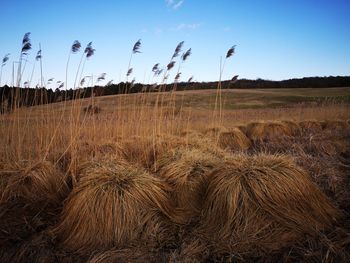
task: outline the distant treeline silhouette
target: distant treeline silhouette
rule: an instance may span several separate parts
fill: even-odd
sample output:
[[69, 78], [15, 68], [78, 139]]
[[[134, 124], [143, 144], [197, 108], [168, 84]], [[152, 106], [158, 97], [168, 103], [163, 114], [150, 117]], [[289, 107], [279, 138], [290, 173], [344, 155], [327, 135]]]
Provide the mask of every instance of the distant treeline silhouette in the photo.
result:
[[[122, 83], [105, 86], [99, 86], [76, 89], [63, 90], [57, 89], [55, 90], [43, 88], [18, 88], [5, 86], [0, 88], [0, 113], [11, 112], [13, 108], [26, 106], [27, 107], [37, 105], [57, 102], [79, 98], [87, 98], [94, 94], [94, 96], [98, 96], [122, 94], [131, 93], [163, 91], [170, 91], [174, 89], [174, 84], [158, 85], [147, 85], [138, 83], [134, 84], [121, 82]], [[242, 79], [235, 81], [222, 81], [222, 89], [234, 89], [275, 88], [318, 88], [341, 87], [350, 87], [350, 76], [332, 76], [330, 77], [310, 77], [298, 79], [292, 79], [280, 81], [265, 80], [261, 79], [254, 80]], [[182, 82], [176, 83], [176, 91], [189, 90], [216, 89], [218, 85], [217, 81], [213, 82]]]

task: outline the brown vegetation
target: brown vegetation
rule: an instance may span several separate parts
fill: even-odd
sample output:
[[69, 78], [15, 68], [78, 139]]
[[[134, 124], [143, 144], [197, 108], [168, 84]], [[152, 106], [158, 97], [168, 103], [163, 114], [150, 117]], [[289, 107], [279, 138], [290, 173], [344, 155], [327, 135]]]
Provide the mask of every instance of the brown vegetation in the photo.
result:
[[220, 160], [215, 155], [196, 149], [189, 150], [185, 148], [182, 148], [162, 157], [157, 162], [158, 172], [160, 177], [165, 179], [172, 187], [172, 198], [175, 202], [175, 206], [176, 218], [173, 220], [182, 224], [190, 223], [192, 219], [197, 219], [201, 211], [203, 203], [203, 196], [205, 192], [208, 181], [208, 176], [215, 167], [220, 164]]
[[[210, 97], [214, 93], [201, 91], [185, 96], [180, 93], [159, 93], [159, 104], [151, 93], [102, 98], [92, 104], [102, 108], [101, 114], [84, 113], [83, 108], [91, 104], [91, 100], [18, 110], [14, 113], [0, 116], [0, 252], [0, 261], [35, 262], [177, 262], [270, 261], [348, 262], [350, 246], [348, 235], [350, 231], [349, 204], [350, 127], [346, 121], [350, 116], [347, 105], [302, 106], [285, 108], [240, 109], [234, 110], [222, 109], [222, 118], [210, 120], [214, 112], [190, 97]], [[172, 106], [181, 109], [175, 115]]]
[[117, 247], [124, 247], [132, 242], [153, 243], [159, 246], [171, 238], [165, 217], [171, 213], [169, 199], [167, 191], [169, 187], [162, 181], [144, 171], [114, 160], [101, 163], [94, 163], [82, 170], [77, 184], [65, 203], [60, 221], [54, 230], [63, 246], [69, 250], [86, 252]]
[[244, 255], [254, 256], [260, 253], [270, 253], [301, 240], [307, 235], [315, 236], [321, 231], [331, 227], [333, 223], [340, 215], [339, 211], [333, 206], [322, 192], [312, 182], [306, 173], [297, 166], [287, 156], [272, 156], [261, 154], [251, 157], [242, 155], [234, 156], [213, 171], [203, 203], [204, 203], [199, 229], [212, 244], [214, 251], [228, 254], [233, 253], [238, 257]]

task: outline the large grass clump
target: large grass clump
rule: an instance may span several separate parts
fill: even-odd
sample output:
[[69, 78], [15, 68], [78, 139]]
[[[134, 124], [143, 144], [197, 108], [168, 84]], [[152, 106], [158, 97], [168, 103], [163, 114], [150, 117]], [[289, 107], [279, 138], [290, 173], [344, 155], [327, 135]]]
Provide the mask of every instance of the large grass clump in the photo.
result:
[[220, 159], [210, 153], [197, 149], [191, 149], [181, 148], [173, 151], [159, 159], [157, 163], [158, 171], [159, 176], [172, 186], [172, 198], [175, 202], [175, 206], [176, 218], [173, 220], [183, 224], [190, 223], [193, 219], [198, 219], [203, 203], [203, 196], [205, 193], [208, 182], [208, 177], [212, 170], [221, 163]]
[[290, 157], [260, 154], [252, 157], [241, 155], [235, 156], [227, 160], [212, 172], [211, 177], [203, 203], [202, 215], [198, 231], [212, 244], [212, 248], [215, 253], [229, 253], [238, 256], [260, 256], [275, 251], [299, 241], [308, 236], [315, 236], [322, 230], [328, 229], [338, 217], [339, 213], [303, 170], [296, 166]]
[[218, 137], [218, 143], [221, 149], [227, 149], [231, 151], [242, 151], [246, 150], [251, 146], [251, 142], [247, 137], [241, 130], [237, 128], [234, 128], [226, 132], [221, 132]]
[[60, 211], [62, 203], [70, 191], [66, 178], [52, 163], [39, 161], [34, 163], [22, 162], [8, 167], [0, 171], [0, 244], [7, 244], [9, 242], [22, 240], [35, 233], [49, 226]]
[[276, 121], [270, 122], [257, 122], [249, 123], [246, 127], [246, 133], [248, 137], [249, 138], [254, 141], [258, 141], [271, 140], [278, 139], [285, 136], [291, 136], [294, 134], [295, 130], [296, 129], [292, 126], [285, 123]]
[[93, 163], [81, 170], [78, 182], [65, 204], [60, 221], [54, 231], [65, 248], [69, 250], [86, 252], [117, 247], [122, 248], [130, 244], [156, 245], [160, 246], [172, 238], [168, 230], [169, 223], [165, 216], [171, 214], [168, 192], [167, 194], [168, 185], [159, 179], [149, 174], [143, 170], [122, 162], [111, 160], [99, 163]]

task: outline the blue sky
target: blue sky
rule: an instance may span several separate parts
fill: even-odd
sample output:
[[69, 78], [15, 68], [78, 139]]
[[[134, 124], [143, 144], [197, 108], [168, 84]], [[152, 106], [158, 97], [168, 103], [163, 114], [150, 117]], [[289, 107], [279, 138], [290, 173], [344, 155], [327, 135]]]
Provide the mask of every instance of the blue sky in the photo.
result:
[[[227, 79], [237, 74], [242, 78], [254, 79], [259, 78], [277, 80], [297, 77], [312, 76], [350, 75], [350, 0], [327, 0], [214, 0], [143, 0], [126, 1], [110, 0], [106, 1], [80, 0], [71, 1], [9, 0], [0, 0], [0, 30], [1, 34], [0, 47], [0, 56], [11, 53], [10, 60], [3, 70], [2, 84], [11, 82], [12, 61], [18, 61], [23, 34], [30, 31], [33, 48], [30, 52], [23, 79], [29, 79], [36, 53], [40, 42], [42, 47], [44, 79], [65, 80], [65, 68], [70, 47], [74, 40], [79, 40], [84, 48], [91, 40], [97, 53], [86, 62], [83, 75], [107, 73], [107, 81], [113, 79], [115, 83], [126, 80], [126, 73], [132, 46], [140, 38], [142, 43], [141, 53], [134, 56], [132, 60], [133, 74], [130, 78], [136, 77], [136, 82], [156, 81], [149, 78], [151, 69], [156, 62], [164, 66], [168, 63], [177, 43], [185, 40], [184, 51], [192, 47], [192, 56], [181, 66], [182, 80], [186, 80], [193, 74], [195, 81], [218, 81], [220, 56], [225, 56], [227, 50], [233, 45], [237, 45], [236, 54], [226, 62], [223, 78]], [[69, 71], [69, 87], [73, 84], [81, 53], [71, 56]], [[37, 83], [40, 77], [37, 63], [33, 82]], [[173, 79], [177, 69], [176, 65], [168, 80]]]

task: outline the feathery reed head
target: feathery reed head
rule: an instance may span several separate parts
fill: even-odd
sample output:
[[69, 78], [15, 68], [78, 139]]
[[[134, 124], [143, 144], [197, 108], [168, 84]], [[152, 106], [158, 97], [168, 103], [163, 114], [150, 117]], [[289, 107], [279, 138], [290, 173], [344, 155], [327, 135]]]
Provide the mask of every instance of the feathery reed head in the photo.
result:
[[235, 49], [236, 45], [233, 46], [227, 51], [226, 58], [228, 58], [232, 56], [235, 52]]
[[106, 74], [107, 73], [102, 73], [97, 79], [98, 82], [104, 80], [105, 80]]
[[156, 73], [159, 69], [159, 63], [158, 63], [154, 65], [152, 69], [152, 72]]
[[83, 77], [80, 82], [80, 86], [82, 86], [86, 83], [85, 82], [86, 77]]
[[181, 41], [177, 46], [172, 57], [172, 59], [178, 56], [182, 49], [182, 47], [184, 43], [184, 41]]
[[71, 48], [71, 51], [73, 54], [78, 52], [79, 51], [81, 47], [81, 43], [77, 40], [75, 40]]
[[92, 42], [89, 42], [84, 51], [85, 54], [86, 52], [86, 58], [88, 58], [92, 56], [93, 54], [94, 56], [95, 49], [92, 48]]
[[139, 51], [141, 47], [141, 39], [140, 39], [134, 44], [133, 51], [134, 55], [136, 53], [142, 53]]
[[132, 68], [128, 69], [128, 70], [126, 75], [129, 76], [132, 74], [133, 70], [133, 68]]
[[21, 54], [22, 54], [26, 55], [27, 53], [31, 48], [30, 35], [32, 33], [28, 32], [24, 35], [22, 42], [22, 47]]
[[235, 75], [231, 80], [231, 83], [234, 83], [238, 81], [238, 79], [239, 75]]
[[52, 82], [54, 79], [55, 78], [52, 78], [48, 79], [48, 82]]
[[178, 73], [177, 73], [174, 80], [176, 81], [174, 82], [178, 82], [180, 78], [181, 74], [181, 72], [180, 72]]
[[186, 61], [186, 60], [191, 54], [191, 48], [187, 50], [182, 56], [182, 60], [185, 61]]
[[61, 83], [58, 88], [59, 89], [63, 88], [64, 86], [64, 82], [61, 82]]
[[105, 85], [107, 86], [111, 86], [113, 84], [113, 80], [111, 80]]
[[163, 71], [163, 69], [158, 69], [155, 73], [155, 75], [159, 76], [159, 74], [160, 76]]
[[170, 70], [174, 67], [175, 63], [175, 61], [171, 61], [167, 66], [167, 70], [169, 71]]
[[2, 66], [4, 66], [9, 59], [10, 53], [9, 53], [5, 55], [2, 60]]
[[192, 81], [194, 77], [192, 75], [188, 80], [189, 83], [192, 82]]
[[37, 61], [41, 59], [42, 57], [42, 50], [40, 49], [37, 53], [36, 58], [35, 58]]

